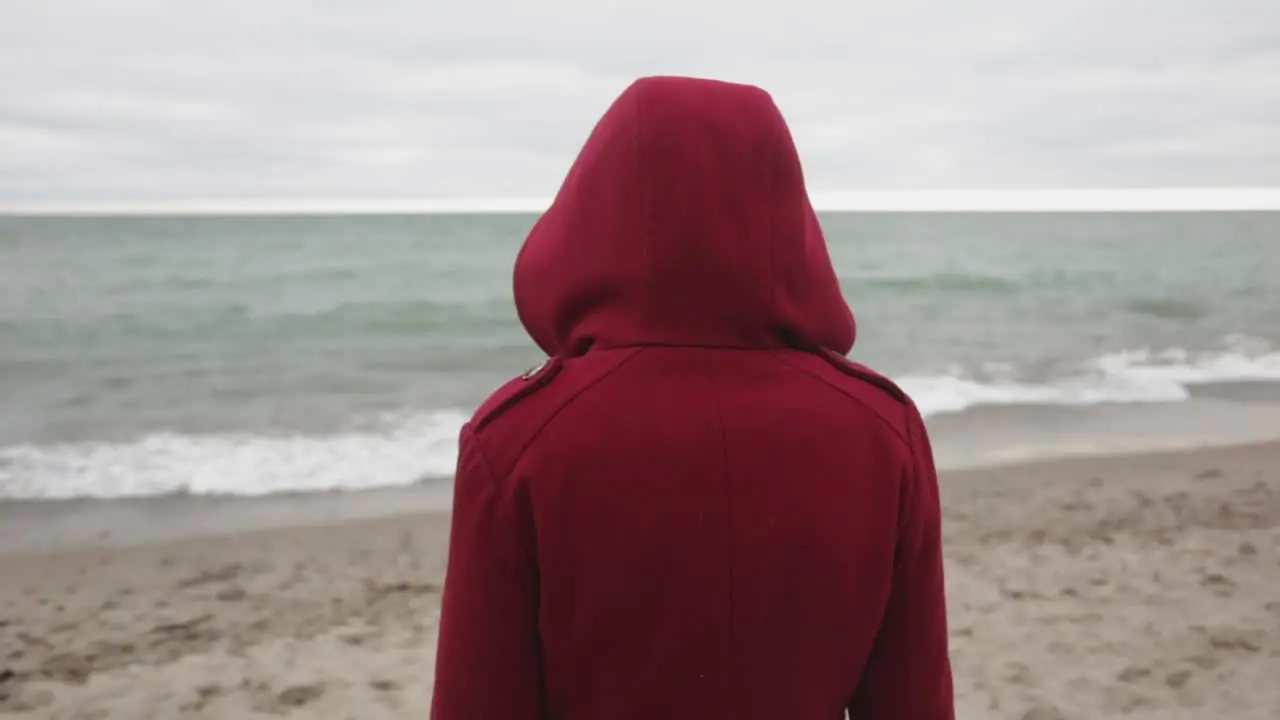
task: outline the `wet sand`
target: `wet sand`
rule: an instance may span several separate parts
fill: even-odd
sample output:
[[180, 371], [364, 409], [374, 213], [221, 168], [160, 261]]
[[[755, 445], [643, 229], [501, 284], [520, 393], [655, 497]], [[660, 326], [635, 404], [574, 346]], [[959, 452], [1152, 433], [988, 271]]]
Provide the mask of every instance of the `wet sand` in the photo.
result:
[[[943, 480], [953, 656], [959, 717], [1039, 720], [1117, 716], [1171, 720], [1211, 718], [1258, 719], [1280, 717], [1280, 472], [1280, 443], [1207, 450], [1075, 459], [945, 473]], [[0, 522], [27, 529], [12, 532], [0, 560], [0, 716], [22, 718], [393, 718], [426, 717], [449, 518], [439, 513], [349, 518], [333, 509], [292, 513], [291, 519], [328, 524], [261, 530], [245, 524], [224, 527], [240, 534], [179, 539], [183, 523], [87, 534], [76, 542], [99, 542], [98, 548], [18, 549], [31, 526], [63, 517], [47, 507], [31, 505], [0, 514]], [[136, 525], [156, 520], [153, 508], [119, 516]], [[193, 533], [217, 530], [191, 520]], [[102, 543], [142, 542], [125, 548]]]

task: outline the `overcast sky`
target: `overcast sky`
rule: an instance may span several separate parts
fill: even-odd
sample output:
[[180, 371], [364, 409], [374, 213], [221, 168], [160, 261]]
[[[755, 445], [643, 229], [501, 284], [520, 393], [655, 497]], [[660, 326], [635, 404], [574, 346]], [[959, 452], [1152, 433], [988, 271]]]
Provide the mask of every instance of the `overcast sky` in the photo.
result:
[[553, 194], [590, 127], [614, 96], [637, 76], [662, 73], [708, 76], [757, 84], [772, 92], [793, 127], [812, 190], [987, 188], [1280, 186], [1280, 0], [891, 0], [638, 0], [309, 0], [0, 0], [0, 205], [46, 202], [136, 202], [240, 199], [545, 197]]

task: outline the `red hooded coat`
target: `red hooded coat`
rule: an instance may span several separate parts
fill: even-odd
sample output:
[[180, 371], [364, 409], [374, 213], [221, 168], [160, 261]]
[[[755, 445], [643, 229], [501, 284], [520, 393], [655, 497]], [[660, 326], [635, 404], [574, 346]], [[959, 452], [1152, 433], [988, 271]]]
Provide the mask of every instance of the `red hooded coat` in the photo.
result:
[[855, 326], [830, 262], [789, 131], [769, 95], [754, 87], [683, 78], [647, 78], [626, 90], [597, 125], [548, 211], [533, 228], [515, 264], [515, 296], [520, 319], [550, 362], [496, 391], [462, 432], [431, 716], [437, 720], [837, 720], [846, 710], [855, 719], [940, 720], [954, 717], [944, 598], [937, 478], [925, 427], [910, 399], [891, 382], [843, 357], [853, 346]]

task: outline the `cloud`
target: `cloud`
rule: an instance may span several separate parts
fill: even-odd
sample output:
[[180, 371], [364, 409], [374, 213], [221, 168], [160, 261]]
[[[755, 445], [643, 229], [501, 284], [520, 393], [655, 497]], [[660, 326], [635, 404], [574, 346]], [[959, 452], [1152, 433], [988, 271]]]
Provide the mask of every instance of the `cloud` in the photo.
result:
[[1280, 185], [1280, 5], [1269, 0], [1072, 0], [973, 0], [964, 3], [795, 0], [787, 3], [585, 0], [360, 3], [349, 0], [195, 3], [152, 0], [56, 0], [40, 3], [0, 0], [0, 204], [306, 198], [450, 198], [546, 196], [552, 194], [591, 126], [613, 97], [636, 76], [658, 73], [694, 74], [756, 83], [772, 91], [791, 122], [814, 190]]

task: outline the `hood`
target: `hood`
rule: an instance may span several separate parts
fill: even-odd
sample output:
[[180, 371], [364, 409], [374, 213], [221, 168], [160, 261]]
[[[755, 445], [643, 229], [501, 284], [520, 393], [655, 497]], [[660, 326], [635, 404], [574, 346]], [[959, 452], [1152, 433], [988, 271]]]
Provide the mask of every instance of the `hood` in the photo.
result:
[[590, 135], [551, 206], [535, 224], [516, 260], [514, 290], [518, 314], [529, 334], [547, 355], [577, 355], [592, 346], [678, 345], [761, 349], [778, 347], [823, 348], [846, 354], [855, 338], [855, 321], [841, 294], [820, 227], [807, 196], [801, 166], [789, 130], [768, 93], [754, 87], [701, 79], [657, 77], [637, 80], [611, 106]]

